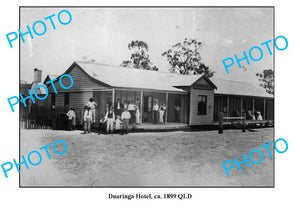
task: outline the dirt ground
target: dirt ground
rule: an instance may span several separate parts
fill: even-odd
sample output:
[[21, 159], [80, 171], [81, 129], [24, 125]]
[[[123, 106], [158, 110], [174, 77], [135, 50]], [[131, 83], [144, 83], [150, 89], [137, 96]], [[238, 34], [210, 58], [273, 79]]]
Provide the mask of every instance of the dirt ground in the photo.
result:
[[[21, 153], [27, 158], [28, 153], [48, 144], [52, 144], [57, 140], [62, 140], [66, 142], [68, 150], [64, 155], [59, 156], [54, 153], [52, 147], [48, 148], [51, 156], [50, 161], [44, 151], [40, 151], [43, 159], [40, 165], [36, 166], [29, 165], [30, 169], [26, 170], [25, 166], [21, 165], [21, 186], [131, 186], [198, 186], [202, 187], [213, 186], [273, 186], [273, 160], [269, 156], [266, 149], [261, 149], [264, 158], [260, 164], [251, 164], [249, 169], [245, 163], [241, 164], [242, 172], [236, 166], [229, 171], [230, 176], [226, 175], [222, 163], [228, 160], [234, 160], [234, 156], [241, 161], [244, 152], [247, 156], [252, 149], [258, 149], [263, 145], [273, 141], [273, 128], [266, 128], [244, 133], [240, 130], [225, 130], [223, 134], [219, 134], [215, 131], [188, 132], [184, 131], [168, 132], [154, 132], [131, 133], [127, 135], [99, 135], [95, 133], [83, 135], [81, 131], [33, 130], [21, 130]], [[253, 153], [252, 157], [254, 161], [259, 161], [259, 154]], [[57, 144], [57, 150], [61, 152], [64, 145]], [[37, 162], [36, 155], [32, 155], [31, 160]]]

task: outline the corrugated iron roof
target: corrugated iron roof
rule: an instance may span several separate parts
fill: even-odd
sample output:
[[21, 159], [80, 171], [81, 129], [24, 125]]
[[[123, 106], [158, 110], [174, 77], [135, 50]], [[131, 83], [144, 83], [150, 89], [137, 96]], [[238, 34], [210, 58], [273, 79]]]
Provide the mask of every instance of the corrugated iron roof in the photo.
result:
[[253, 84], [249, 83], [235, 81], [229, 80], [220, 79], [213, 77], [209, 78], [216, 84], [218, 89], [216, 91], [215, 89], [215, 94], [223, 94], [232, 95], [249, 96], [262, 97], [271, 98], [275, 97], [273, 95], [266, 92], [265, 89], [258, 85]]
[[[185, 92], [185, 91], [175, 87], [182, 86], [190, 86], [205, 75], [201, 74], [202, 75], [181, 75], [165, 72], [153, 71], [136, 69], [117, 66], [106, 65], [97, 63], [86, 62], [82, 62], [76, 61], [75, 63], [81, 67], [85, 72], [93, 78], [100, 81], [113, 87], [132, 88], [138, 88], [158, 90], [180, 92]], [[266, 97], [273, 98], [273, 95], [267, 93], [264, 88], [260, 87], [261, 86], [248, 83], [235, 81], [220, 79], [213, 77], [209, 78], [210, 83], [217, 87], [215, 94], [239, 95], [244, 96]]]
[[189, 86], [202, 77], [202, 75], [184, 76], [170, 73], [154, 71], [135, 69], [123, 67], [106, 65], [94, 63], [82, 62], [76, 62], [80, 67], [92, 77], [104, 83], [114, 87], [135, 88], [139, 88], [159, 90], [181, 92], [185, 92], [184, 90], [173, 87], [175, 86]]

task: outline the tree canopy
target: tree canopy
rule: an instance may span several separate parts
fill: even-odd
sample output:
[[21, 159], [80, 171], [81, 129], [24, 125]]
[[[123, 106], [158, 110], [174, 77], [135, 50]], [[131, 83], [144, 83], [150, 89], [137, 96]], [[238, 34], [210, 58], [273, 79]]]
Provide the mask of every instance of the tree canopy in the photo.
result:
[[128, 49], [132, 51], [131, 55], [130, 60], [126, 60], [121, 63], [120, 66], [134, 68], [147, 70], [151, 70], [158, 71], [158, 67], [154, 66], [152, 62], [150, 61], [148, 51], [148, 45], [146, 42], [138, 40], [132, 40], [128, 45]]
[[162, 56], [167, 58], [170, 67], [170, 71], [174, 73], [183, 74], [200, 74], [204, 73], [209, 77], [213, 76], [214, 72], [207, 66], [203, 63], [201, 62], [202, 60], [200, 53], [201, 48], [203, 45], [203, 43], [196, 40], [195, 39], [185, 38], [183, 42], [182, 43], [180, 42], [174, 45], [168, 50], [162, 53]]
[[82, 56], [82, 61], [85, 62], [94, 63], [97, 61], [94, 59], [90, 58], [86, 56]]
[[256, 73], [256, 77], [257, 76], [259, 77], [260, 85], [261, 86], [266, 89], [266, 92], [270, 94], [274, 94], [274, 71], [271, 69], [267, 69], [269, 70], [264, 70], [263, 73]]

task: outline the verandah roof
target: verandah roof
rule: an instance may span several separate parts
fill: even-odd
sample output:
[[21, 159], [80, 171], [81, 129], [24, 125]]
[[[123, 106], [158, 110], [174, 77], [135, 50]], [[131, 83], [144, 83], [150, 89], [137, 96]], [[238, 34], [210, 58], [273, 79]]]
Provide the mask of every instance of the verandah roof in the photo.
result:
[[269, 98], [273, 98], [274, 96], [273, 95], [266, 92], [265, 89], [258, 85], [256, 85], [249, 83], [235, 81], [229, 80], [220, 79], [212, 77], [211, 80], [217, 85], [218, 89], [216, 91], [215, 89], [215, 94], [230, 95], [247, 96], [260, 97]]
[[76, 61], [71, 66], [77, 65], [91, 77], [97, 80], [113, 87], [126, 88], [134, 88], [166, 91], [181, 92], [187, 92], [184, 90], [175, 87], [191, 86], [201, 78], [205, 78], [212, 87], [215, 88], [215, 94], [230, 95], [249, 96], [269, 98], [273, 98], [274, 96], [266, 92], [264, 88], [250, 83], [219, 79], [214, 77], [207, 79], [203, 74], [199, 75], [180, 75], [171, 73], [136, 69], [117, 66], [106, 65], [97, 63], [83, 62]]

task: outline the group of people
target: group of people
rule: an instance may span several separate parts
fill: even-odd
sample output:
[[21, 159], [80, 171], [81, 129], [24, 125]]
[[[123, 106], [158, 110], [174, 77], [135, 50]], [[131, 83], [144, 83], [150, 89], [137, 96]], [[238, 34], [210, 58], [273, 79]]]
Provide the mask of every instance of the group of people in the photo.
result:
[[[129, 101], [131, 102], [125, 101], [123, 105], [123, 103], [121, 103], [121, 99], [117, 99], [117, 100], [113, 107], [111, 104], [107, 104], [106, 111], [105, 115], [100, 115], [101, 118], [99, 122], [99, 134], [104, 128], [108, 134], [112, 133], [114, 130], [114, 123], [115, 127], [117, 133], [123, 133], [128, 134], [129, 124], [140, 124], [140, 101], [138, 97], [135, 104], [133, 100]], [[92, 97], [88, 102], [84, 107], [83, 119], [84, 123], [83, 127], [84, 131], [83, 135], [91, 132], [91, 124], [96, 122], [96, 110], [97, 104]], [[76, 116], [75, 111], [73, 107], [69, 107], [69, 111], [67, 112], [68, 120], [68, 130], [72, 130], [76, 124]], [[123, 127], [121, 132], [121, 123]]]
[[252, 120], [259, 120], [257, 121], [262, 120], [263, 120], [263, 118], [260, 111], [253, 112], [249, 110], [247, 113], [247, 118], [251, 119]]
[[[86, 133], [90, 133], [91, 131], [91, 124], [96, 122], [95, 115], [97, 103], [92, 99], [94, 98], [90, 98], [88, 102], [84, 107], [84, 112], [83, 116], [84, 124], [84, 134]], [[70, 106], [68, 111], [66, 115], [67, 115], [68, 119], [68, 130], [72, 130], [75, 128], [76, 124], [76, 115], [75, 110], [74, 108]]]
[[[113, 105], [107, 103], [105, 115], [100, 115], [101, 118], [99, 122], [99, 135], [101, 130], [105, 129], [107, 134], [114, 133], [114, 123], [116, 132], [120, 134], [128, 134], [129, 124], [140, 124], [140, 100], [141, 99], [137, 98], [135, 103], [134, 100], [121, 102], [119, 97]], [[84, 108], [83, 120], [84, 122], [84, 134], [91, 132], [91, 124], [96, 122], [96, 110], [97, 104], [92, 97], [85, 105]], [[166, 109], [166, 104], [158, 105], [158, 101], [159, 100], [155, 99], [153, 107], [153, 123], [156, 124], [160, 123], [163, 124], [164, 122], [164, 117]], [[72, 130], [76, 124], [76, 116], [75, 111], [73, 107], [69, 107], [69, 111], [67, 112], [68, 120], [68, 130]], [[121, 130], [121, 125], [123, 126], [122, 131]]]
[[134, 124], [132, 123], [140, 124], [140, 100], [141, 99], [137, 98], [135, 104], [133, 98], [130, 102], [126, 101], [125, 100], [124, 104], [122, 103], [120, 98], [118, 98], [115, 103], [114, 106], [114, 112], [116, 116], [120, 116], [120, 118], [122, 114], [125, 110], [129, 112], [130, 114], [129, 124]]
[[163, 104], [159, 106], [158, 104], [158, 100], [156, 99], [155, 98], [153, 109], [154, 116], [153, 119], [153, 123], [156, 124], [158, 123], [163, 124], [165, 119], [164, 120], [165, 116], [166, 106], [167, 105]]
[[[130, 122], [131, 124], [132, 116], [132, 112], [129, 111], [127, 107], [124, 107], [124, 109], [118, 108], [120, 109], [114, 110], [112, 106], [108, 106], [108, 109], [106, 113], [105, 112], [105, 116], [100, 119], [99, 128], [99, 135], [101, 131], [101, 130], [106, 128], [107, 135], [108, 134], [113, 133], [114, 129], [114, 123], [116, 128], [115, 128], [117, 133], [121, 134], [128, 134], [129, 124]], [[122, 132], [121, 131], [121, 124], [123, 125]]]

